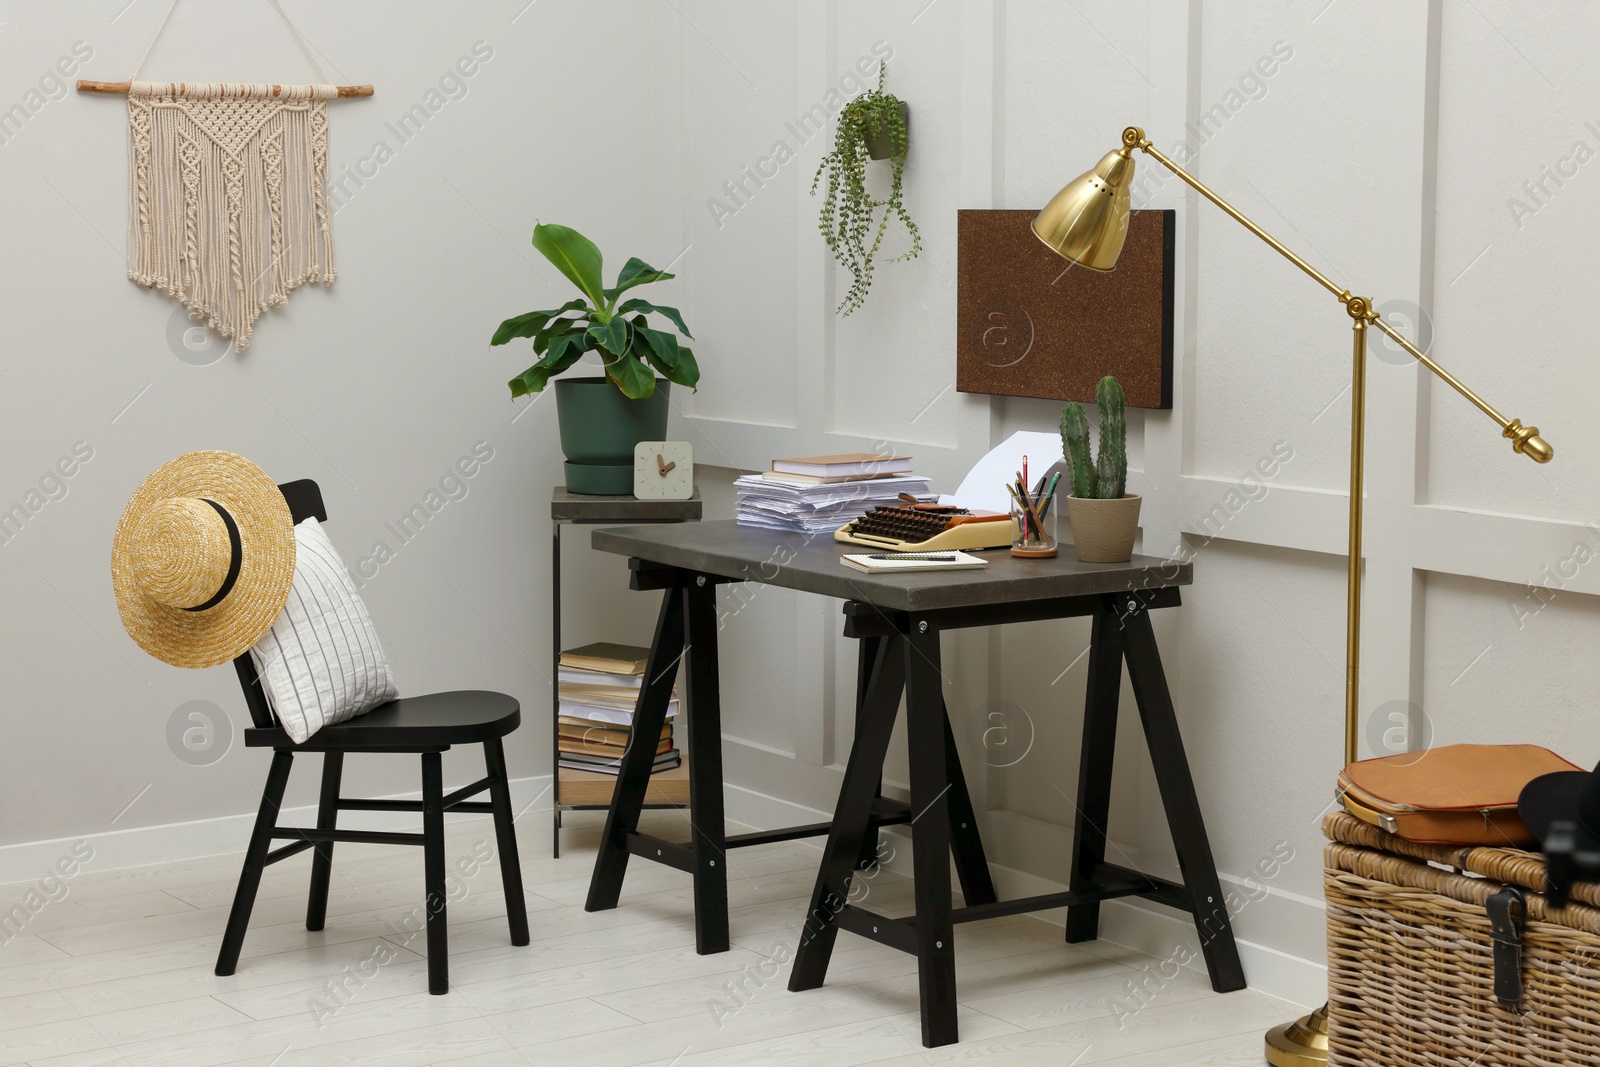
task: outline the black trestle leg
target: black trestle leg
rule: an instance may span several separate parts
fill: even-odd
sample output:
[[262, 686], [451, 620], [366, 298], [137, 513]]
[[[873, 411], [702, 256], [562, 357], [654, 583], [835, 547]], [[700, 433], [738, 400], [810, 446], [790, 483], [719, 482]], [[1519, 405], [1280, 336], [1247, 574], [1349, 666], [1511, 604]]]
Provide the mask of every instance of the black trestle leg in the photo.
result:
[[[685, 593], [686, 684], [684, 693], [687, 716], [690, 803], [691, 845], [695, 860], [693, 877], [697, 953], [705, 955], [729, 950], [727, 874], [722, 764], [719, 673], [717, 649], [716, 584], [709, 582], [688, 588]], [[659, 734], [659, 729], [644, 736], [647, 742]]]
[[605, 910], [617, 907], [630, 855], [624, 842], [627, 833], [637, 830], [653, 765], [657, 740], [662, 730], [680, 659], [684, 651], [684, 593], [680, 587], [670, 588], [663, 597], [627, 749], [623, 755], [615, 790], [598, 850], [585, 905], [585, 911]]
[[447, 901], [442, 772], [442, 759], [440, 751], [422, 752], [423, 833], [424, 838], [426, 932], [429, 993], [437, 996], [449, 991], [447, 936]]
[[[306, 920], [307, 929], [313, 931], [324, 930], [331, 871], [334, 841], [318, 842], [314, 847]], [[341, 785], [343, 752], [329, 750], [323, 754], [321, 788], [316, 826], [323, 831], [336, 828], [338, 810], [337, 806]]]
[[[868, 636], [859, 639], [855, 709], [854, 744], [859, 744], [866, 719], [865, 709], [868, 691], [876, 661], [882, 654], [885, 639], [878, 636]], [[864, 836], [861, 850], [855, 868], [862, 871], [870, 869], [880, 861], [880, 832], [877, 826], [869, 826]], [[881, 772], [875, 790], [875, 794], [881, 794]]]
[[507, 918], [513, 946], [529, 945], [530, 937], [525, 898], [505, 758], [501, 739], [495, 738], [484, 742], [486, 770], [491, 781], [490, 792], [497, 842], [497, 849], [506, 903]]
[[275, 750], [257, 817], [247, 849], [240, 878], [214, 972], [220, 976], [232, 975], [235, 971], [272, 838], [273, 832], [292, 764], [293, 755], [287, 751]]
[[944, 721], [945, 771], [949, 789], [946, 799], [950, 817], [951, 844], [965, 904], [970, 906], [998, 902], [997, 894], [987, 862], [973, 806], [967, 786], [947, 709], [941, 697], [940, 708]]
[[1148, 612], [1135, 600], [1130, 600], [1123, 625], [1129, 673], [1182, 875], [1191, 896], [1194, 919], [1213, 988], [1219, 993], [1244, 989], [1245, 981], [1225, 898], [1221, 888]]
[[[1074, 846], [1069, 886], [1073, 892], [1090, 888], [1094, 874], [1105, 859], [1123, 659], [1123, 636], [1111, 599], [1107, 597], [1093, 617], [1076, 804], [1074, 815]], [[1073, 905], [1067, 909], [1065, 939], [1069, 944], [1090, 941], [1098, 937], [1100, 902]]]
[[945, 710], [942, 698], [939, 631], [919, 632], [915, 620], [907, 640], [906, 669], [907, 733], [912, 821], [914, 889], [922, 1043], [926, 1047], [938, 1047], [958, 1041], [955, 960], [950, 875], [950, 815], [948, 795], [952, 788], [947, 773]]
[[857, 737], [844, 773], [839, 797], [791, 971], [788, 987], [793, 992], [820, 987], [824, 982], [837, 932], [836, 917], [849, 898], [851, 877], [862, 855], [885, 756], [890, 742], [905, 680], [904, 638], [888, 638], [875, 656], [870, 683], [861, 706]]

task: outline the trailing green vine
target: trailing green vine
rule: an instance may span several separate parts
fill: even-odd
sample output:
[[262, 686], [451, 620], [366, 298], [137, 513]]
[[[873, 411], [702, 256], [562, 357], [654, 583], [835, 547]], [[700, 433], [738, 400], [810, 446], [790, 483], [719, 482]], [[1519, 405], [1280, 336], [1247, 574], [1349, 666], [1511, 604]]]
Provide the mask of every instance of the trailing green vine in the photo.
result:
[[[837, 313], [847, 315], [861, 307], [871, 286], [875, 258], [892, 217], [903, 223], [911, 242], [911, 249], [887, 262], [916, 258], [921, 252], [920, 232], [903, 204], [903, 174], [908, 134], [899, 99], [883, 89], [887, 65], [880, 64], [878, 87], [850, 101], [840, 112], [833, 150], [821, 160], [810, 192], [815, 195], [825, 171], [828, 175], [826, 196], [819, 218], [819, 229], [836, 260], [851, 271], [854, 280]], [[891, 147], [892, 184], [888, 199], [874, 198], [866, 188], [866, 164], [869, 158], [869, 140], [886, 140]], [[878, 208], [886, 209], [877, 217]]]

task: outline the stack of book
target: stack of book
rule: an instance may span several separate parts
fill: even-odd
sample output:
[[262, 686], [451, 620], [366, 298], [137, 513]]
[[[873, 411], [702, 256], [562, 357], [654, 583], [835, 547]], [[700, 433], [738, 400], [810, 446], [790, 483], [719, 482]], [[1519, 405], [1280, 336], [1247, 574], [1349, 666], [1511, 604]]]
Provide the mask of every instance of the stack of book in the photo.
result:
[[899, 503], [901, 494], [923, 497], [929, 490], [929, 479], [912, 474], [910, 457], [860, 453], [773, 460], [771, 471], [736, 478], [736, 519], [742, 525], [806, 533], [828, 533], [879, 506]]
[[[616, 775], [631, 734], [634, 711], [643, 682], [648, 649], [609, 643], [596, 643], [561, 653], [558, 683], [558, 764], [563, 768]], [[674, 695], [669, 702], [667, 721], [656, 741], [656, 754], [652, 773], [679, 766], [682, 757], [674, 745], [672, 719], [677, 715], [678, 701]]]

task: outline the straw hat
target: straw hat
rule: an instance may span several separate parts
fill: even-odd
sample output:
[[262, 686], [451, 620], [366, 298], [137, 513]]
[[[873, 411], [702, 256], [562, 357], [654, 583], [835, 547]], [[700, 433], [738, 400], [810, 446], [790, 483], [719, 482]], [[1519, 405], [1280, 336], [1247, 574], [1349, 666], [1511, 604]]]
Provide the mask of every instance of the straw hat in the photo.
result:
[[112, 554], [112, 581], [124, 628], [152, 656], [179, 667], [200, 668], [221, 664], [245, 652], [270, 629], [287, 602], [296, 560], [293, 520], [287, 503], [269, 475], [243, 457], [223, 451], [195, 451], [179, 457], [153, 472], [132, 497], [116, 529]]

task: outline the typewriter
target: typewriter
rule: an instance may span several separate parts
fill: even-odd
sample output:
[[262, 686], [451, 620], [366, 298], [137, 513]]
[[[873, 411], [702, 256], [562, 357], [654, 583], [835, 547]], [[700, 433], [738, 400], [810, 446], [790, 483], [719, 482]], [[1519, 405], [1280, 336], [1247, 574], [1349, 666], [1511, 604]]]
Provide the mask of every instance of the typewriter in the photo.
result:
[[956, 507], [922, 503], [880, 506], [840, 528], [834, 535], [835, 541], [892, 551], [915, 552], [958, 550], [969, 551], [1008, 547], [1013, 543], [1014, 524], [1009, 514], [974, 511]]

